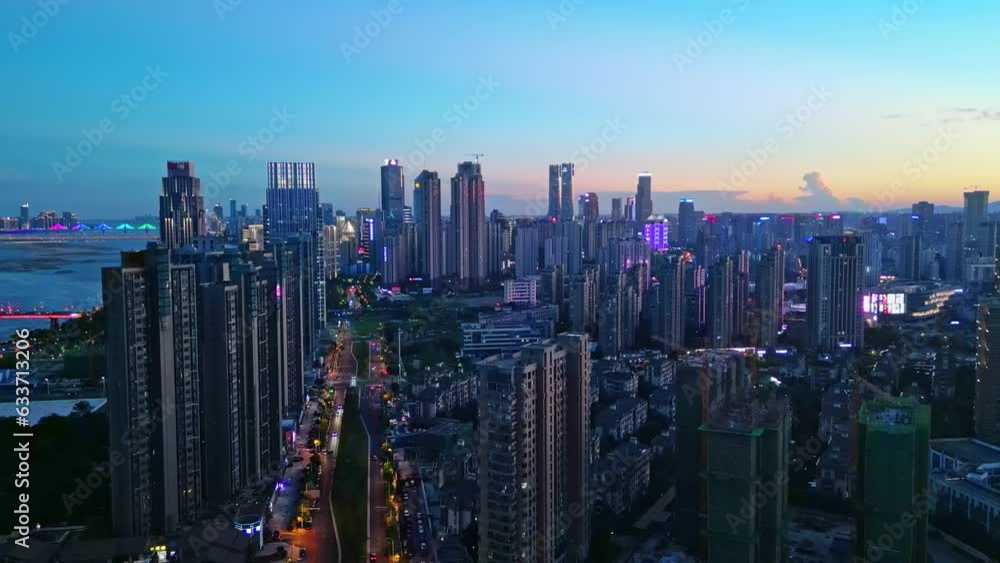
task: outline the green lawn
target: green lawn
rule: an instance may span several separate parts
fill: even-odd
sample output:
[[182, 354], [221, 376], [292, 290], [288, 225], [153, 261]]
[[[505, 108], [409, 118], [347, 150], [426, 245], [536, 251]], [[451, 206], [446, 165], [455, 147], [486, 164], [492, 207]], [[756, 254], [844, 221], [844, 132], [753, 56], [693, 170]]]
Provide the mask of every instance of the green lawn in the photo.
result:
[[365, 551], [367, 538], [368, 450], [367, 435], [361, 421], [356, 392], [352, 390], [346, 398], [340, 436], [340, 441], [334, 478], [333, 503], [342, 552], [340, 561], [351, 562], [365, 560], [367, 555]]

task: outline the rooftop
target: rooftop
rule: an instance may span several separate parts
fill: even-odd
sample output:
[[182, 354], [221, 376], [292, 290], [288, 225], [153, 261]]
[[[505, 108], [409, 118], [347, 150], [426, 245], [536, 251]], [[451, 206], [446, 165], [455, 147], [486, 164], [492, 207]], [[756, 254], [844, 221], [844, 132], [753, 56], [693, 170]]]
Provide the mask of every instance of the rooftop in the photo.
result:
[[983, 441], [972, 438], [949, 438], [947, 439], [936, 439], [930, 441], [931, 449], [975, 466], [990, 463], [1000, 463], [1000, 446], [993, 445]]

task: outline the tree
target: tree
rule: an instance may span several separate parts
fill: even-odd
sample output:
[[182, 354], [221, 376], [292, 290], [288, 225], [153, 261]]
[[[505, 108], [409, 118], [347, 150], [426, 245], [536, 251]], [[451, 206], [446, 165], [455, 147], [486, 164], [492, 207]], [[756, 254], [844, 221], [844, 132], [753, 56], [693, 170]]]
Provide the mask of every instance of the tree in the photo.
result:
[[93, 410], [92, 406], [89, 402], [85, 400], [81, 400], [74, 405], [70, 414], [72, 416], [82, 416], [90, 414]]

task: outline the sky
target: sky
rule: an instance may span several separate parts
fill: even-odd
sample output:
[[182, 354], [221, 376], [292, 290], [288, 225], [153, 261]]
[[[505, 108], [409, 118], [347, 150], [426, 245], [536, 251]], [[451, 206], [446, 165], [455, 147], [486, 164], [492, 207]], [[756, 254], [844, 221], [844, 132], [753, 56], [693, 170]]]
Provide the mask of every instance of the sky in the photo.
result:
[[693, 197], [704, 210], [819, 211], [908, 205], [919, 200], [960, 205], [962, 189], [996, 187], [1000, 178], [1000, 41], [1000, 5], [992, 0], [850, 0], [806, 2], [799, 0], [350, 0], [172, 0], [168, 2], [53, 0], [46, 15], [46, 0], [6, 0], [0, 4], [0, 60], [6, 86], [0, 90], [0, 215], [13, 215], [26, 200], [33, 210], [75, 211], [82, 217], [126, 217], [155, 212], [166, 160], [193, 160], [209, 205], [234, 199], [255, 209], [263, 201], [266, 161], [315, 161], [321, 200], [347, 211], [378, 204], [379, 166], [389, 157], [405, 162], [408, 186], [423, 167], [451, 178], [458, 162], [481, 152], [489, 205], [510, 214], [545, 212], [548, 163], [575, 162], [575, 190], [624, 195], [635, 190], [637, 172], [652, 172], [656, 212], [676, 212], [676, 198]]

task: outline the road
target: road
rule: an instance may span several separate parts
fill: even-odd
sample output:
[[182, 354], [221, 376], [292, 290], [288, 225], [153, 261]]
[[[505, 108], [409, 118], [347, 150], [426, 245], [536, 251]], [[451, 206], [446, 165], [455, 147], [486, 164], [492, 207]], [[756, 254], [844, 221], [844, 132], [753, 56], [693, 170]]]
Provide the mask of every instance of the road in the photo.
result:
[[381, 449], [384, 439], [381, 418], [382, 401], [380, 392], [369, 387], [363, 390], [361, 401], [362, 414], [369, 438], [369, 552], [376, 554], [376, 561], [388, 561], [385, 517], [387, 509], [386, 504], [386, 488], [383, 479], [381, 460]]

